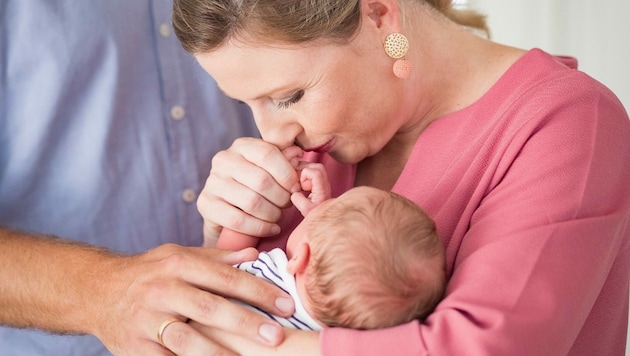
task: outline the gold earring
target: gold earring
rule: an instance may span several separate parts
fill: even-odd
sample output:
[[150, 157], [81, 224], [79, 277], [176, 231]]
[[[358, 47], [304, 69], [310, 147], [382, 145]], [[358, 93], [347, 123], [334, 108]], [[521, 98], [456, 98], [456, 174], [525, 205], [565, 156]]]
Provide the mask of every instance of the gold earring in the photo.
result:
[[386, 37], [384, 44], [384, 48], [387, 55], [391, 58], [396, 60], [393, 67], [393, 71], [396, 77], [403, 79], [410, 77], [412, 67], [410, 62], [405, 57], [409, 48], [409, 43], [406, 37], [400, 33], [392, 33]]

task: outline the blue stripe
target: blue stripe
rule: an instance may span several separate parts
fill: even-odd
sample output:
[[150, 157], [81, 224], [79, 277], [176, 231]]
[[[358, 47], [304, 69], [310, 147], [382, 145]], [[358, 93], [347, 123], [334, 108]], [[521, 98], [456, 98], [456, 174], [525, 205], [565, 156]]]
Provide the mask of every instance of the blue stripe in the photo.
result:
[[271, 272], [271, 274], [277, 277], [280, 281], [281, 282], [274, 282], [274, 280], [267, 275], [265, 274], [265, 270], [264, 270], [260, 267], [252, 265], [252, 269], [259, 271], [261, 276], [268, 280], [269, 281], [275, 284], [286, 293], [289, 294], [289, 292], [281, 286], [282, 282], [281, 278], [271, 271], [267, 265], [263, 263], [264, 267], [265, 269], [266, 267], [266, 271]]

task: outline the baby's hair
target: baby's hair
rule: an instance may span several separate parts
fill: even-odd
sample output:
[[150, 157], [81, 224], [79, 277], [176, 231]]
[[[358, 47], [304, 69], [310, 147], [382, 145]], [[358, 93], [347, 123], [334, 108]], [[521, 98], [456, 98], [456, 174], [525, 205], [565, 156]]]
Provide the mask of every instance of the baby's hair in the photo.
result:
[[308, 240], [311, 245], [311, 261], [306, 272], [306, 285], [315, 318], [327, 325], [363, 329], [383, 328], [426, 317], [434, 308], [443, 295], [445, 286], [445, 267], [443, 246], [436, 234], [434, 222], [413, 202], [395, 193], [378, 190], [378, 194], [362, 194], [358, 200], [346, 201], [342, 197], [331, 203], [318, 219], [307, 226]]

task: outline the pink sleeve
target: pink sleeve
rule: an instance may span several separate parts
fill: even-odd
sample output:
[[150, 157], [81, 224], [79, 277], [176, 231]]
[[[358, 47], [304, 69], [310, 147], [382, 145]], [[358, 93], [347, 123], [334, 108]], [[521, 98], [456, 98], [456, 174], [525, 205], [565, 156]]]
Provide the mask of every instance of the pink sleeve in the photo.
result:
[[[356, 330], [337, 328], [324, 328], [320, 333], [320, 346], [323, 351], [322, 355], [399, 355], [412, 356], [429, 355], [425, 347], [421, 347], [416, 340], [419, 334], [418, 322], [410, 323], [386, 329], [357, 332]], [[387, 343], [382, 341], [387, 339]]]

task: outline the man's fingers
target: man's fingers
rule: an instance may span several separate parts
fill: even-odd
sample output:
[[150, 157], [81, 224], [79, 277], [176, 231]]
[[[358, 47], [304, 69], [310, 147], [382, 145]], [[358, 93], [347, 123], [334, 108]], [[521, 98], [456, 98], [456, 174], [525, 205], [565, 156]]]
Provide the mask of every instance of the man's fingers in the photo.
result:
[[[294, 311], [294, 305], [292, 299], [279, 288], [231, 265], [238, 263], [253, 260], [257, 257], [257, 251], [253, 248], [244, 249], [239, 251], [229, 251], [216, 249], [196, 248], [188, 248], [195, 254], [174, 254], [171, 261], [163, 263], [170, 263], [169, 270], [176, 271], [182, 279], [191, 285], [199, 287], [201, 290], [216, 294], [222, 297], [233, 298], [255, 306], [273, 314], [284, 316], [291, 316]], [[199, 313], [208, 308], [215, 308], [212, 304], [216, 300], [196, 299]], [[220, 297], [223, 306], [229, 303]], [[172, 296], [176, 304], [177, 296]], [[209, 266], [208, 261], [214, 261]], [[198, 320], [190, 316], [186, 316], [192, 319]]]
[[190, 325], [183, 322], [176, 322], [168, 325], [162, 332], [161, 345], [164, 349], [176, 355], [224, 355], [228, 356], [232, 355], [236, 356], [236, 353], [225, 348], [221, 345], [205, 337]]
[[269, 345], [276, 345], [282, 341], [283, 337], [283, 330], [281, 326], [274, 321], [259, 313], [246, 308], [232, 300], [227, 299], [198, 290], [191, 290], [194, 296], [186, 296], [192, 302], [182, 306], [187, 308], [181, 311], [183, 315], [191, 315], [191, 319], [201, 324], [231, 332], [240, 334], [249, 339], [254, 340]]

